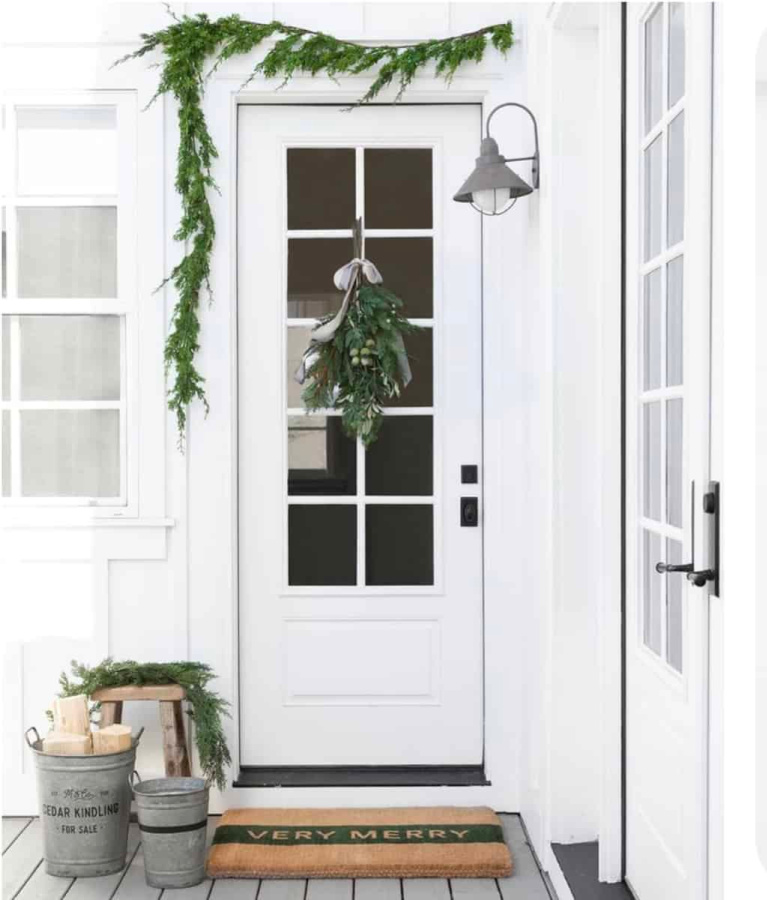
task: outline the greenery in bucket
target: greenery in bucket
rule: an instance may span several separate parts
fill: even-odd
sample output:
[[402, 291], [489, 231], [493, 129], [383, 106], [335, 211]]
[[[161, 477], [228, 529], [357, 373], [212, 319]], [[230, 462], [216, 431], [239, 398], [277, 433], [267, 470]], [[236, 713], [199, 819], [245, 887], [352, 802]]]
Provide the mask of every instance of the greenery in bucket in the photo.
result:
[[209, 665], [200, 662], [184, 661], [165, 663], [141, 663], [131, 660], [116, 661], [107, 658], [92, 668], [73, 660], [71, 664], [72, 679], [62, 671], [59, 680], [61, 690], [58, 696], [65, 697], [86, 694], [89, 698], [97, 689], [126, 686], [177, 684], [185, 688], [189, 714], [195, 725], [195, 739], [202, 771], [207, 780], [223, 790], [226, 785], [226, 768], [232, 762], [223, 727], [222, 716], [228, 716], [229, 703], [206, 686], [215, 676]]

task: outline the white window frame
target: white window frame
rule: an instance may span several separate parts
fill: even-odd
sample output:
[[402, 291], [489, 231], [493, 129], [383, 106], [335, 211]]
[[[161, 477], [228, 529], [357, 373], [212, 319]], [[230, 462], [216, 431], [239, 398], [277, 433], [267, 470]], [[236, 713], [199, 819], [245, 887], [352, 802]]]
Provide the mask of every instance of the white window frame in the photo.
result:
[[[690, 482], [687, 456], [688, 428], [688, 399], [685, 385], [687, 372], [683, 372], [681, 384], [667, 386], [667, 291], [669, 266], [677, 259], [685, 259], [685, 238], [668, 245], [668, 164], [670, 127], [686, 109], [687, 87], [672, 106], [668, 106], [669, 76], [669, 42], [670, 14], [669, 3], [655, 3], [648, 6], [640, 20], [640, 50], [638, 54], [640, 99], [638, 107], [641, 123], [638, 152], [640, 187], [638, 197], [640, 259], [638, 269], [637, 300], [638, 367], [636, 401], [636, 426], [641, 446], [637, 482], [636, 554], [641, 566], [637, 608], [637, 642], [640, 649], [658, 669], [659, 675], [680, 690], [685, 685], [688, 661], [683, 653], [682, 671], [678, 671], [668, 660], [668, 582], [664, 580], [660, 609], [660, 652], [656, 652], [644, 639], [645, 612], [644, 597], [646, 571], [642, 536], [645, 531], [659, 538], [661, 559], [667, 558], [667, 538], [681, 544], [684, 559], [692, 558], [688, 538], [689, 496], [686, 489]], [[683, 492], [682, 509], [683, 523], [680, 527], [668, 523], [667, 494], [667, 420], [669, 400], [681, 400], [684, 405], [682, 478]], [[644, 480], [645, 438], [642, 416], [646, 407], [655, 402], [661, 403], [660, 421], [659, 478], [661, 489], [659, 519], [646, 518], [643, 509], [645, 486]], [[660, 271], [660, 387], [645, 389], [645, 365], [647, 358], [644, 303], [646, 279], [655, 271]], [[661, 138], [661, 213], [660, 220], [661, 250], [645, 260], [647, 212], [647, 160], [645, 153], [657, 138]], [[661, 114], [650, 128], [646, 129], [647, 78], [646, 25], [658, 11], [661, 15]], [[682, 636], [687, 633], [687, 606], [682, 603]], [[687, 285], [683, 283], [683, 304], [686, 312]], [[687, 138], [687, 122], [683, 122], [685, 146]]]
[[[357, 507], [357, 581], [354, 586], [290, 585], [288, 569], [288, 516], [284, 518], [283, 545], [286, 549], [282, 577], [282, 594], [307, 596], [386, 595], [397, 593], [412, 595], [438, 595], [444, 591], [442, 553], [442, 458], [440, 385], [436, 374], [441, 371], [438, 322], [441, 317], [442, 292], [440, 258], [441, 250], [441, 199], [438, 187], [442, 162], [440, 144], [415, 138], [409, 141], [379, 140], [368, 139], [363, 145], [315, 136], [309, 139], [292, 138], [282, 146], [281, 172], [286, 180], [284, 193], [287, 198], [287, 150], [297, 148], [334, 148], [353, 149], [355, 153], [355, 218], [363, 219], [362, 244], [364, 258], [366, 239], [422, 237], [431, 239], [434, 277], [432, 317], [407, 319], [411, 324], [431, 331], [433, 342], [432, 376], [433, 380], [432, 406], [422, 407], [393, 406], [383, 409], [386, 416], [431, 417], [433, 432], [433, 493], [426, 495], [366, 494], [366, 450], [359, 436], [355, 441], [357, 486], [354, 494], [341, 496], [288, 494], [288, 419], [306, 416], [306, 407], [284, 405], [284, 441], [283, 464], [284, 506], [336, 505]], [[426, 585], [367, 585], [365, 559], [367, 535], [366, 507], [381, 505], [422, 505], [431, 507], [433, 515], [433, 583]], [[366, 228], [365, 223], [365, 149], [427, 149], [432, 151], [432, 227], [416, 229], [396, 228]], [[289, 241], [299, 239], [346, 238], [352, 240], [352, 229], [289, 229], [287, 225], [287, 200], [283, 208], [283, 295], [287, 299], [288, 257]], [[315, 327], [321, 320], [309, 317], [290, 317], [285, 315], [285, 341], [290, 327]], [[313, 415], [338, 416], [342, 413], [338, 409], [316, 409]], [[285, 346], [282, 367], [284, 371], [287, 351]]]
[[[138, 396], [137, 211], [137, 113], [135, 92], [125, 91], [87, 91], [89, 92], [3, 95], [0, 99], [5, 125], [2, 136], [6, 173], [5, 191], [0, 204], [5, 209], [7, 244], [6, 297], [0, 297], [0, 315], [10, 317], [11, 342], [10, 400], [0, 400], [0, 410], [10, 412], [12, 424], [11, 467], [11, 496], [0, 497], [0, 507], [4, 510], [32, 508], [86, 507], [93, 518], [134, 517], [138, 511], [137, 439], [135, 401]], [[117, 208], [117, 298], [69, 298], [21, 299], [17, 295], [16, 248], [16, 209], [35, 206], [58, 207], [108, 206]], [[16, 109], [22, 107], [67, 108], [84, 106], [115, 107], [118, 155], [117, 168], [117, 194], [34, 196], [17, 194]], [[120, 414], [120, 497], [20, 497], [20, 410], [28, 408], [63, 409], [118, 409]], [[22, 315], [78, 315], [118, 315], [121, 321], [121, 389], [118, 401], [22, 401], [18, 398], [19, 384], [18, 317]], [[0, 480], [2, 476], [2, 461], [0, 457]], [[0, 366], [3, 351], [0, 345]]]

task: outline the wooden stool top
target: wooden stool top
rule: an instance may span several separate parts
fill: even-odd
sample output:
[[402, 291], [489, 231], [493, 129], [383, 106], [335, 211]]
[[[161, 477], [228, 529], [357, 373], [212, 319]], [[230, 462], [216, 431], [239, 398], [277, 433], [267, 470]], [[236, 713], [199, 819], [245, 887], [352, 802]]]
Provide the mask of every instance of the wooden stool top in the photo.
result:
[[112, 702], [153, 700], [160, 701], [180, 701], [186, 698], [185, 688], [176, 684], [167, 684], [165, 685], [149, 685], [116, 687], [99, 689], [93, 692], [92, 699], [98, 702]]

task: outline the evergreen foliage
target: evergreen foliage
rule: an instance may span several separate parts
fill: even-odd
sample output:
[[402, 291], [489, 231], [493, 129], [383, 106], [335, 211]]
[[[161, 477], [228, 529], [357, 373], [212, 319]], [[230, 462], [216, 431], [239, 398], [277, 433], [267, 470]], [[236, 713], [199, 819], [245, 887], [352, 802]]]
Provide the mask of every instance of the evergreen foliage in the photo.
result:
[[169, 93], [178, 103], [179, 145], [175, 185], [182, 201], [182, 217], [174, 238], [186, 245], [186, 254], [165, 280], [173, 282], [177, 297], [165, 350], [166, 371], [173, 372], [174, 382], [169, 390], [168, 403], [177, 416], [180, 444], [184, 437], [188, 405], [197, 398], [208, 408], [203, 379], [195, 364], [200, 335], [199, 304], [203, 289], [211, 299], [210, 260], [216, 227], [207, 194], [216, 187], [210, 171], [217, 154], [201, 107], [206, 78], [227, 59], [253, 51], [269, 38], [276, 41], [253, 70], [247, 83], [260, 74], [267, 78], [282, 78], [286, 84], [294, 74], [358, 75], [375, 69], [372, 83], [357, 104], [369, 103], [390, 85], [396, 84], [398, 101], [420, 69], [434, 63], [436, 74], [449, 82], [463, 62], [480, 62], [488, 44], [505, 54], [513, 44], [512, 22], [490, 26], [463, 35], [407, 45], [383, 45], [367, 46], [278, 22], [254, 23], [232, 14], [212, 21], [207, 15], [175, 17], [173, 22], [167, 28], [141, 36], [142, 47], [117, 62], [140, 58], [155, 51], [162, 53], [160, 82], [154, 98]]
[[207, 687], [214, 674], [209, 666], [200, 662], [183, 661], [164, 663], [139, 663], [132, 660], [117, 661], [107, 658], [95, 666], [89, 667], [72, 660], [71, 665], [72, 678], [62, 672], [59, 679], [61, 690], [58, 696], [65, 697], [84, 694], [90, 697], [97, 689], [133, 685], [178, 684], [185, 688], [189, 707], [188, 712], [195, 725], [195, 739], [202, 771], [205, 777], [223, 791], [226, 785], [226, 770], [231, 758], [223, 728], [222, 716], [228, 715], [229, 703]]
[[[399, 355], [405, 352], [401, 336], [420, 330], [401, 315], [402, 301], [382, 285], [364, 284], [359, 287], [346, 315], [333, 340], [318, 346], [317, 355], [307, 371], [309, 382], [302, 394], [308, 410], [334, 408], [341, 410], [344, 430], [352, 438], [359, 436], [367, 447], [377, 438], [381, 425], [384, 405], [399, 396], [403, 386], [399, 365]], [[319, 324], [329, 321], [333, 316], [326, 316]]]

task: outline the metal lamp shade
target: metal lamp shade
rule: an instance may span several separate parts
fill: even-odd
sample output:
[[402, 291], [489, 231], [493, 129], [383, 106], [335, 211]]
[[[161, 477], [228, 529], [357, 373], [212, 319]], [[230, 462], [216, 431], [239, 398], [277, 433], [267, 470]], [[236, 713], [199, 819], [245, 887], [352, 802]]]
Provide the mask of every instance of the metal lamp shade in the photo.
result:
[[528, 184], [506, 165], [503, 157], [499, 154], [497, 142], [492, 137], [487, 137], [481, 141], [480, 155], [476, 160], [476, 168], [454, 196], [454, 201], [473, 203], [473, 195], [478, 192], [504, 189], [510, 191], [510, 199], [514, 200], [533, 192], [533, 188]]

